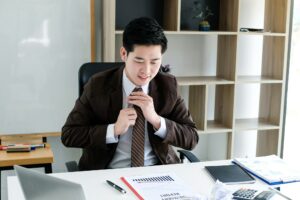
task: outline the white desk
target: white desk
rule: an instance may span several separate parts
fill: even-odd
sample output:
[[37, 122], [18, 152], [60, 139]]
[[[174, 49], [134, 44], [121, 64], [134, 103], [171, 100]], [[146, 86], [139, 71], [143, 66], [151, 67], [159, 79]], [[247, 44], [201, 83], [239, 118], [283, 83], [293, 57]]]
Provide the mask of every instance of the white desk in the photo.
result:
[[[137, 199], [133, 193], [129, 189], [119, 178], [122, 176], [142, 175], [156, 173], [173, 172], [183, 180], [188, 185], [198, 193], [209, 196], [214, 183], [213, 179], [209, 176], [203, 167], [209, 165], [215, 165], [228, 163], [228, 161], [213, 161], [211, 162], [204, 162], [185, 164], [181, 164], [158, 166], [135, 168], [114, 169], [67, 173], [55, 173], [54, 176], [75, 182], [82, 184], [85, 194], [87, 200], [112, 199]], [[8, 177], [8, 200], [23, 200], [24, 198], [17, 177]], [[117, 184], [126, 190], [127, 194], [122, 194], [107, 184], [105, 180], [110, 180]], [[259, 180], [254, 184], [248, 184], [244, 187], [251, 188], [268, 188], [268, 186]], [[231, 185], [229, 189], [235, 190], [241, 187], [241, 185]]]

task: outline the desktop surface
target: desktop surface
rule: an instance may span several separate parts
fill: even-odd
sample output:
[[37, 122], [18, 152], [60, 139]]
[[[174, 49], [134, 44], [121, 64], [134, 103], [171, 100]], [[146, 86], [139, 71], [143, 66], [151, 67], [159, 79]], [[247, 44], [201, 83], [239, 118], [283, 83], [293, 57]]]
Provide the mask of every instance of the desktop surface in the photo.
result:
[[[215, 181], [210, 176], [204, 168], [203, 166], [227, 164], [231, 161], [212, 161], [210, 162], [205, 162], [182, 164], [178, 164], [158, 166], [144, 167], [134, 168], [112, 169], [89, 171], [79, 172], [59, 173], [51, 174], [54, 176], [60, 178], [82, 184], [86, 199], [92, 200], [105, 199], [138, 199], [129, 188], [121, 181], [120, 177], [125, 176], [133, 176], [157, 173], [174, 173], [178, 176], [193, 190], [203, 195], [209, 196], [214, 185]], [[24, 198], [17, 177], [8, 177], [8, 200], [23, 200]], [[247, 187], [261, 189], [267, 189], [269, 186], [258, 179], [254, 184], [234, 185], [229, 185], [228, 188], [233, 191], [234, 191], [242, 187]], [[125, 189], [128, 192], [124, 195], [106, 183], [106, 180], [109, 180]]]

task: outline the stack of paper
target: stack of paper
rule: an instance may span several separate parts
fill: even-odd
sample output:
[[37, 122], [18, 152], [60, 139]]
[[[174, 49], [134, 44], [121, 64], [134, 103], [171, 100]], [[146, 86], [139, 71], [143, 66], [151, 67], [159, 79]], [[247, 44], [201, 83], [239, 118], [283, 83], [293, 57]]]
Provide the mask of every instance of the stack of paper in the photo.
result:
[[259, 178], [271, 185], [286, 183], [300, 181], [300, 170], [295, 167], [289, 165], [283, 160], [277, 156], [273, 155], [268, 156], [251, 158], [236, 158], [232, 161], [235, 163], [246, 169], [248, 171]]
[[184, 184], [182, 180], [174, 174], [150, 174], [152, 175], [139, 176], [125, 177], [121, 177], [121, 179], [133, 192], [140, 200], [147, 199], [172, 200], [175, 199], [190, 199], [197, 200], [206, 199], [206, 198], [194, 192], [185, 184]]

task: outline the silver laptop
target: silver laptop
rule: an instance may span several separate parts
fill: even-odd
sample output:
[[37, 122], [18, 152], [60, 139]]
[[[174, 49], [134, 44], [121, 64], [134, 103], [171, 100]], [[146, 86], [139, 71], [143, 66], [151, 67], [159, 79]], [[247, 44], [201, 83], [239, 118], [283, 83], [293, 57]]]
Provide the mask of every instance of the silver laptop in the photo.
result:
[[72, 182], [55, 177], [46, 174], [40, 173], [31, 169], [30, 169], [15, 165], [14, 167], [26, 200], [45, 200], [62, 199], [69, 200], [67, 199], [78, 200], [85, 200], [85, 198], [82, 186], [80, 184]]

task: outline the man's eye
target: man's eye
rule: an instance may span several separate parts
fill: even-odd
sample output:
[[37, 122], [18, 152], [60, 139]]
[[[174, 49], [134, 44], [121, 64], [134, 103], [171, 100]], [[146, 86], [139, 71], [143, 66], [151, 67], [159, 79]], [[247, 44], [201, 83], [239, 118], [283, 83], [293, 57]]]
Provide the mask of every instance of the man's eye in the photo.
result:
[[143, 61], [141, 60], [135, 60], [135, 62], [139, 63], [143, 63]]

